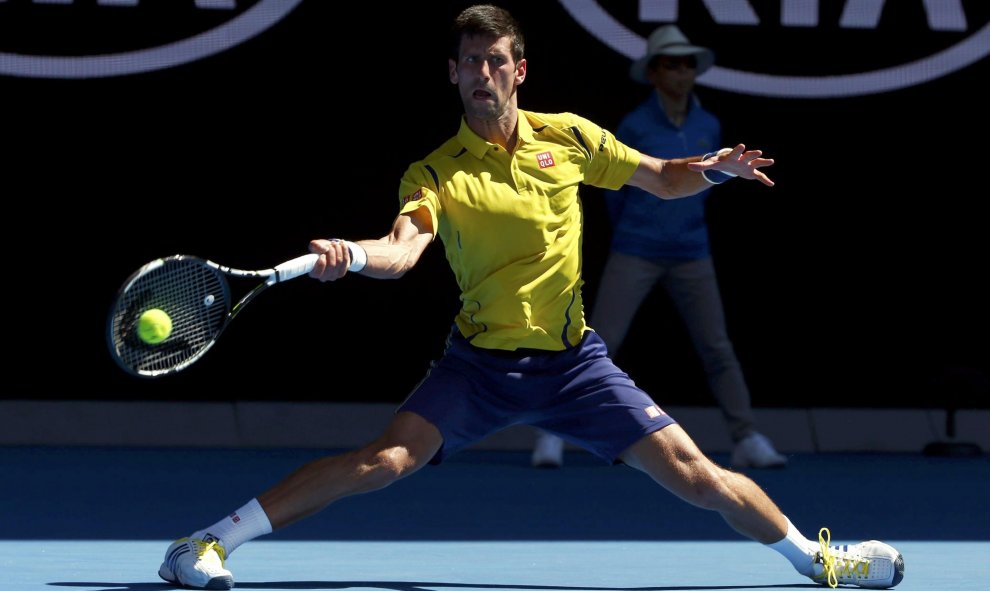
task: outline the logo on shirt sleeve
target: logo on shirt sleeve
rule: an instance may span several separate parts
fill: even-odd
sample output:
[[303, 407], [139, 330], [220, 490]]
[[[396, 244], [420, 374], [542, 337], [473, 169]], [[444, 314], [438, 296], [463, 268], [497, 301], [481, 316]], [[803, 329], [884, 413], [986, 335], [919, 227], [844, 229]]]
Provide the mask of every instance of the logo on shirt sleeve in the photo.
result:
[[546, 151], [538, 154], [536, 156], [539, 166], [542, 169], [555, 166], [555, 161], [551, 152], [550, 151]]
[[658, 406], [655, 405], [648, 407], [647, 406], [644, 410], [650, 419], [655, 419], [666, 414]]
[[402, 199], [402, 206], [412, 201], [417, 201], [423, 199], [422, 189], [418, 189], [417, 191], [410, 195], [404, 196]]

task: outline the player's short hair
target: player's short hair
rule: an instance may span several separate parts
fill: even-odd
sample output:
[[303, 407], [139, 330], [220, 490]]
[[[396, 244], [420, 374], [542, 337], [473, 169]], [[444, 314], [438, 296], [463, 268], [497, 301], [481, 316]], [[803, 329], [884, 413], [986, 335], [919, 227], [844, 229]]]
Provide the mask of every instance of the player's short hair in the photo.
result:
[[524, 37], [518, 21], [505, 9], [488, 4], [472, 6], [464, 10], [456, 17], [451, 32], [450, 57], [456, 61], [459, 57], [461, 41], [464, 37], [472, 37], [481, 36], [498, 38], [505, 37], [510, 38], [513, 61], [518, 62], [524, 58]]

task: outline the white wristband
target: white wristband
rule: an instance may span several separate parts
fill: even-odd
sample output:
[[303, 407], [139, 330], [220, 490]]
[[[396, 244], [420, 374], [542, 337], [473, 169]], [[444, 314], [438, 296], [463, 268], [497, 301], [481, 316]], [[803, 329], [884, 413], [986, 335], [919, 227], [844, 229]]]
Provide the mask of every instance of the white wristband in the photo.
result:
[[344, 244], [349, 248], [352, 260], [350, 266], [348, 267], [348, 271], [353, 272], [359, 272], [367, 265], [367, 254], [365, 249], [361, 246], [351, 241], [343, 240]]
[[[706, 170], [701, 173], [705, 180], [712, 184], [720, 184], [738, 175], [729, 172], [714, 170]], [[715, 156], [721, 156], [731, 152], [732, 148], [723, 148], [715, 152], [706, 153], [702, 158], [703, 161]]]

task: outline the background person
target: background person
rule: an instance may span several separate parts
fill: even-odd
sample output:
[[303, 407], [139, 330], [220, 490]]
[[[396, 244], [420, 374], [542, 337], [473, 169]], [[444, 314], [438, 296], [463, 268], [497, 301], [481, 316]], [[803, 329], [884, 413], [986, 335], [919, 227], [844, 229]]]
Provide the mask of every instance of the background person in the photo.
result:
[[[757, 430], [750, 394], [729, 336], [711, 253], [705, 208], [710, 189], [681, 200], [659, 200], [644, 190], [629, 185], [606, 193], [609, 215], [613, 225], [611, 251], [604, 266], [589, 324], [605, 342], [611, 355], [615, 358], [642, 303], [658, 285], [666, 291], [683, 321], [706, 374], [707, 382], [721, 410], [733, 445], [730, 463], [737, 468], [761, 468], [784, 467], [787, 459], [775, 449], [770, 439]], [[703, 108], [694, 90], [696, 78], [714, 64], [714, 53], [708, 48], [693, 45], [676, 25], [663, 25], [649, 36], [647, 53], [631, 65], [630, 76], [636, 82], [653, 85], [654, 93], [621, 120], [615, 135], [621, 142], [653, 156], [669, 159], [717, 150], [721, 145], [721, 124], [717, 117]], [[564, 441], [550, 433], [540, 431], [530, 461], [537, 467], [555, 467], [563, 464]]]

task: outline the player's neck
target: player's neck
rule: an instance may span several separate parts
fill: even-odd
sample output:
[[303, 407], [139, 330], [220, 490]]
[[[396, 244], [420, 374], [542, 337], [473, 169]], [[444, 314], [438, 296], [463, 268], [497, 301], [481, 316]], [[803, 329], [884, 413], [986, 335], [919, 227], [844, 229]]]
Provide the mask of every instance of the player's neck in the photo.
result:
[[513, 153], [518, 137], [518, 109], [508, 109], [498, 120], [483, 120], [466, 115], [466, 120], [469, 128], [482, 138], [491, 143], [501, 146], [509, 153]]

